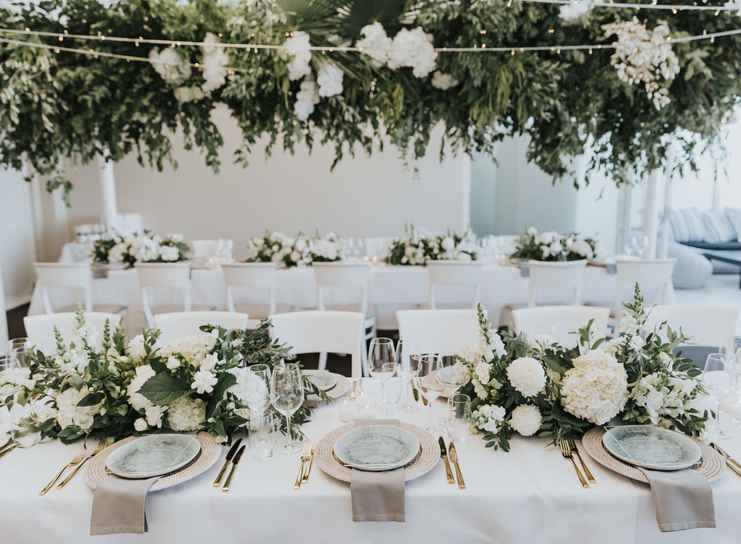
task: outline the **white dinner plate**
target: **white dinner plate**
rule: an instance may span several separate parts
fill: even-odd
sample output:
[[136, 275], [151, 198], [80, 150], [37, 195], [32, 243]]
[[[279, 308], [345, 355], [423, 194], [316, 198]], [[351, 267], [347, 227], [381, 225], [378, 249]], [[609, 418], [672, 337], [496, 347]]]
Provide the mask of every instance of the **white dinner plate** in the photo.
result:
[[696, 442], [682, 433], [650, 425], [627, 425], [609, 429], [602, 438], [603, 445], [610, 454], [627, 463], [652, 470], [670, 471], [683, 470], [694, 466], [702, 459], [702, 451]]
[[201, 450], [201, 445], [198, 439], [191, 435], [169, 434], [153, 434], [136, 439], [111, 452], [106, 461], [106, 467], [115, 475], [123, 478], [136, 479], [148, 478], [172, 473], [188, 465], [198, 456]]
[[397, 426], [379, 425], [368, 425], [354, 428], [339, 438], [335, 444], [334, 451], [338, 460], [347, 466], [366, 471], [389, 471], [405, 466], [415, 459], [420, 449], [420, 442], [415, 434]]
[[328, 391], [337, 385], [338, 377], [337, 375], [325, 370], [304, 370], [303, 372], [316, 387], [321, 391]]

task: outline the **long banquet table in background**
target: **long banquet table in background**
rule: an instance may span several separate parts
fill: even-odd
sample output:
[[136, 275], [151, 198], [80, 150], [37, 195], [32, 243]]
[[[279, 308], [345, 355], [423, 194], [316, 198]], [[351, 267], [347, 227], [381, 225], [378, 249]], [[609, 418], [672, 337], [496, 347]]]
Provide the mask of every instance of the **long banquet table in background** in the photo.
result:
[[[402, 544], [553, 543], [647, 544], [668, 542], [674, 544], [737, 544], [741, 528], [738, 506], [741, 502], [741, 479], [727, 470], [713, 485], [718, 529], [702, 529], [673, 533], [659, 533], [648, 487], [608, 472], [590, 459], [598, 484], [587, 490], [581, 488], [569, 463], [542, 439], [514, 439], [510, 454], [486, 449], [479, 438], [471, 436], [458, 447], [468, 489], [461, 491], [446, 482], [441, 464], [428, 474], [406, 485], [406, 523], [353, 523], [349, 486], [325, 475], [315, 465], [308, 484], [297, 491], [291, 486], [297, 469], [297, 454], [259, 461], [247, 450], [228, 495], [210, 486], [219, 464], [201, 477], [173, 489], [150, 494], [147, 505], [149, 534], [89, 538], [89, 542], [202, 544], [239, 542], [272, 543]], [[88, 541], [92, 494], [86, 487], [84, 475], [77, 476], [67, 488], [41, 497], [38, 491], [57, 469], [82, 447], [79, 443], [68, 447], [56, 442], [12, 452], [0, 461], [0, 541], [14, 544], [73, 543]], [[339, 425], [338, 404], [318, 407], [313, 420], [303, 428], [313, 443]], [[741, 457], [741, 438], [723, 445]], [[444, 405], [440, 400], [434, 408], [442, 412]]]
[[[369, 301], [374, 307], [380, 328], [395, 329], [396, 325], [394, 313], [398, 308], [410, 308], [425, 305], [428, 295], [428, 279], [425, 267], [409, 266], [390, 266], [378, 264], [372, 267]], [[491, 320], [497, 320], [502, 308], [508, 305], [525, 305], [528, 298], [528, 278], [523, 277], [518, 267], [487, 264], [484, 268], [484, 277], [481, 289], [481, 301], [489, 311]], [[110, 271], [107, 278], [94, 279], [94, 299], [97, 304], [114, 304], [127, 306], [131, 312], [141, 312], [141, 298], [136, 270]], [[317, 306], [313, 270], [309, 267], [278, 271], [277, 294], [278, 303], [296, 308], [311, 308]], [[226, 290], [220, 268], [208, 269], [193, 269], [191, 279], [193, 305], [203, 305], [221, 309], [226, 306]], [[605, 268], [589, 266], [584, 272], [583, 291], [583, 302], [590, 304], [612, 306], [616, 298], [617, 276], [609, 273]], [[436, 297], [441, 306], [452, 303], [469, 303], [473, 295], [469, 292], [451, 288], [442, 290]], [[44, 313], [40, 294], [37, 289], [33, 295], [29, 314]], [[539, 298], [540, 303], [565, 300], [562, 292], [544, 292]], [[58, 306], [72, 304], [73, 299], [54, 293], [51, 300]]]

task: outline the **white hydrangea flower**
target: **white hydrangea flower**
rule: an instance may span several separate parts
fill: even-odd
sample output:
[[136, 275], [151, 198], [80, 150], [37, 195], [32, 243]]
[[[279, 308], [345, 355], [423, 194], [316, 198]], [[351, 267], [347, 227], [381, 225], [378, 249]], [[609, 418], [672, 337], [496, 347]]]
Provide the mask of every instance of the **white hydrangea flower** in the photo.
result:
[[[298, 118], [302, 121], [306, 121], [313, 112], [315, 106], [320, 100], [318, 89], [315, 81], [311, 78], [307, 76], [301, 83], [300, 89], [296, 96], [296, 101], [294, 105], [294, 110]], [[286, 249], [290, 251], [290, 247]]]
[[434, 72], [431, 82], [433, 87], [444, 91], [456, 86], [460, 83], [449, 74], [441, 72], [439, 70]]
[[364, 26], [361, 30], [362, 39], [356, 42], [355, 46], [363, 53], [370, 56], [376, 66], [381, 66], [387, 63], [392, 42], [380, 22], [375, 22], [371, 24]]
[[343, 74], [342, 70], [332, 63], [326, 62], [320, 66], [317, 76], [317, 82], [319, 86], [318, 93], [320, 97], [329, 97], [342, 94], [343, 88]]
[[544, 390], [546, 383], [546, 376], [541, 362], [531, 357], [521, 357], [516, 359], [508, 366], [506, 371], [508, 379], [513, 388], [527, 398], [536, 396]]
[[617, 361], [613, 355], [603, 351], [595, 350], [580, 356], [573, 360], [574, 367], [566, 372], [563, 377], [561, 393], [563, 406], [565, 410], [573, 415], [597, 425], [604, 425], [623, 410], [628, 398], [627, 381], [627, 375], [624, 366]]
[[589, 12], [592, 8], [593, 0], [572, 0], [570, 3], [562, 5], [560, 8], [560, 16], [564, 21], [571, 22], [581, 18]]
[[170, 47], [161, 51], [157, 48], [153, 48], [149, 54], [149, 59], [155, 71], [169, 84], [173, 86], [179, 86], [189, 79], [192, 71], [189, 61], [179, 53], [175, 47]]
[[225, 48], [213, 45], [218, 44], [219, 40], [217, 36], [210, 32], [206, 34], [202, 48], [203, 56], [203, 76], [205, 81], [201, 87], [203, 92], [209, 93], [222, 87], [226, 83], [227, 70], [229, 62], [229, 56]]
[[201, 429], [205, 422], [206, 403], [201, 399], [184, 396], [171, 403], [168, 407], [167, 415], [169, 427], [176, 432], [193, 432]]
[[542, 416], [538, 407], [533, 405], [520, 405], [513, 410], [511, 414], [510, 424], [513, 429], [521, 435], [527, 437], [534, 435], [540, 429], [542, 422]]
[[298, 31], [292, 34], [283, 44], [284, 51], [290, 59], [288, 63], [288, 74], [290, 80], [298, 80], [310, 74], [311, 73], [310, 62], [312, 57], [310, 37], [306, 32]]
[[401, 67], [411, 67], [416, 77], [421, 78], [426, 77], [435, 70], [437, 55], [433, 45], [431, 36], [425, 33], [421, 26], [410, 29], [402, 28], [393, 39], [389, 53], [388, 66], [393, 69], [397, 69]]

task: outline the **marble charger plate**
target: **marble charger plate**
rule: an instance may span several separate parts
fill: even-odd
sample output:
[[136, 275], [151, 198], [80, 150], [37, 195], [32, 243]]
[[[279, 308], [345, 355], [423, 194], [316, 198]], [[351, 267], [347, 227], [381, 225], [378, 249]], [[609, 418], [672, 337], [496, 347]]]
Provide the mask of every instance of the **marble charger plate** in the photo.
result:
[[[420, 445], [419, 449], [412, 461], [405, 468], [405, 481], [411, 481], [426, 474], [435, 468], [440, 460], [440, 450], [436, 437], [416, 426], [400, 422], [398, 427], [415, 435]], [[350, 432], [361, 428], [361, 426], [352, 424], [340, 427], [324, 436], [316, 445], [316, 458], [317, 466], [326, 474], [340, 481], [350, 483], [353, 469], [342, 464], [336, 457], [334, 453], [335, 444], [341, 437]], [[377, 426], [378, 424], [369, 423], [368, 426]]]
[[[334, 385], [324, 391], [329, 400], [336, 400], [345, 396], [352, 390], [352, 383], [350, 379], [340, 374], [330, 373], [334, 381]], [[316, 395], [308, 395], [307, 400], [316, 402], [320, 400]], [[303, 372], [308, 375], [311, 375], [312, 371], [310, 369]]]
[[671, 471], [682, 470], [692, 467], [700, 461], [702, 454], [700, 447], [695, 441], [683, 434], [670, 430], [658, 427], [646, 425], [626, 425], [609, 429], [602, 437], [603, 445], [612, 455], [629, 464], [653, 470]]
[[106, 468], [116, 476], [123, 478], [138, 479], [143, 479], [175, 472], [192, 462], [200, 453], [201, 448], [200, 443], [195, 437], [189, 435], [173, 434], [153, 434], [138, 438], [113, 451], [106, 459]]
[[407, 465], [418, 455], [420, 448], [419, 440], [414, 433], [403, 429], [395, 425], [362, 425], [346, 433], [337, 440], [334, 449], [335, 456], [345, 465], [355, 469], [373, 472], [390, 471]]
[[[594, 427], [585, 433], [581, 441], [581, 448], [589, 454], [594, 460], [605, 468], [635, 481], [649, 484], [648, 480], [642, 471], [637, 467], [627, 463], [611, 455], [604, 446], [602, 438], [606, 431], [601, 427]], [[712, 448], [705, 444], [697, 442], [703, 455], [699, 465], [696, 469], [709, 481], [714, 481], [720, 477], [724, 462], [720, 455]]]
[[[200, 476], [212, 468], [220, 458], [223, 448], [216, 438], [203, 431], [197, 435], [184, 435], [188, 436], [194, 436], [200, 444], [200, 454], [190, 463], [180, 470], [162, 477], [153, 484], [151, 491], [159, 491], [179, 485]], [[86, 483], [90, 489], [94, 490], [97, 486], [97, 482], [107, 478], [118, 478], [107, 471], [106, 463], [109, 456], [117, 450], [137, 439], [139, 437], [129, 437], [113, 444], [100, 452], [86, 464]]]

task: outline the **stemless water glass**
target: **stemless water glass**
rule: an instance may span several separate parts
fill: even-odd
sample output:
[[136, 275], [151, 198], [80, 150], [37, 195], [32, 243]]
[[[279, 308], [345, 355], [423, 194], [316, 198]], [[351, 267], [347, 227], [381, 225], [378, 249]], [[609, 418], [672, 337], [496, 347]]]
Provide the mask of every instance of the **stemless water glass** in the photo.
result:
[[731, 436], [728, 419], [728, 415], [722, 415], [724, 411], [723, 406], [730, 402], [729, 398], [732, 394], [735, 369], [733, 364], [727, 359], [723, 353], [712, 353], [707, 357], [703, 372], [703, 381], [708, 391], [714, 398], [718, 406], [717, 424], [719, 434], [721, 438], [727, 438]]
[[397, 358], [393, 340], [389, 338], [379, 337], [372, 340], [370, 346], [368, 356], [369, 375], [380, 383], [380, 398], [382, 402], [385, 397], [385, 386], [387, 382], [395, 373]]
[[469, 422], [471, 411], [471, 399], [467, 394], [457, 393], [450, 397], [448, 401], [448, 408], [447, 431], [450, 439], [458, 444], [464, 443], [469, 433]]
[[273, 370], [271, 380], [271, 402], [275, 409], [286, 418], [287, 430], [286, 452], [297, 451], [301, 445], [294, 435], [291, 423], [291, 417], [304, 403], [304, 394], [303, 377], [299, 365], [295, 363], [283, 363], [276, 366]]
[[15, 362], [16, 366], [26, 366], [26, 356], [30, 349], [30, 344], [28, 338], [24, 337], [18, 337], [10, 340], [8, 344], [8, 354]]

